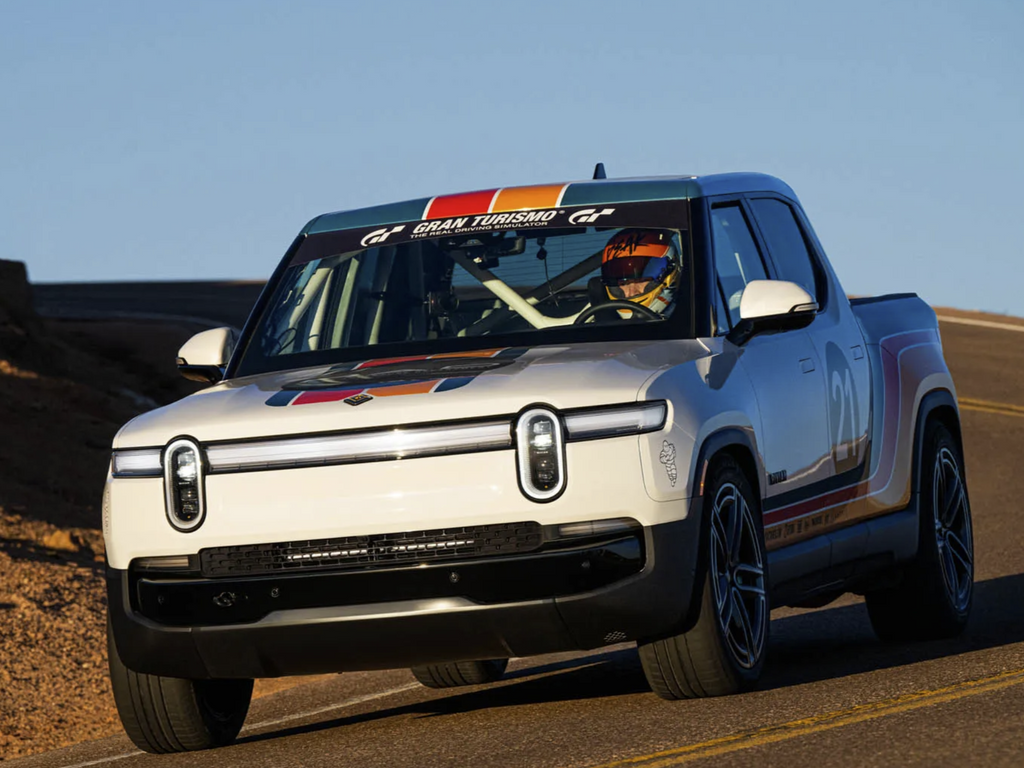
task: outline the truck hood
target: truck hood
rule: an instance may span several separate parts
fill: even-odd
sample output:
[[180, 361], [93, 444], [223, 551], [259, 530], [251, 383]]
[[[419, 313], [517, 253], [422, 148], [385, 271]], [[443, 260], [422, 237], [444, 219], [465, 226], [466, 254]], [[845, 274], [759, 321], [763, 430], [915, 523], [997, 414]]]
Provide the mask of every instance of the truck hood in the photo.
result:
[[643, 385], [661, 370], [709, 355], [703, 343], [692, 341], [625, 342], [501, 349], [423, 357], [382, 359], [259, 375], [225, 382], [143, 415], [128, 423], [115, 437], [114, 448], [162, 446], [174, 437], [188, 435], [202, 442], [316, 433], [514, 414], [529, 405], [543, 403], [559, 410], [635, 401]]

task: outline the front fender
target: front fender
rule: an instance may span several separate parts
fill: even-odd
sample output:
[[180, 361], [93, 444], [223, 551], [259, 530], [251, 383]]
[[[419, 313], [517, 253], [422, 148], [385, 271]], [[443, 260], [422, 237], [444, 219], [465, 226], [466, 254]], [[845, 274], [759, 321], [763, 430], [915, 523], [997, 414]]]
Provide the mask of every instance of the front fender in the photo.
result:
[[[698, 471], [704, 446], [716, 444], [722, 437], [713, 437], [734, 430], [743, 437], [735, 440], [747, 446], [753, 456], [758, 457], [760, 420], [754, 390], [746, 371], [736, 363], [743, 352], [717, 338], [708, 340], [711, 354], [704, 358], [672, 367], [651, 380], [640, 393], [640, 400], [666, 400], [670, 405], [666, 430], [641, 437], [641, 460], [646, 490], [652, 501], [689, 500], [700, 493]], [[759, 460], [755, 460], [757, 477], [751, 478], [760, 495], [764, 483]]]

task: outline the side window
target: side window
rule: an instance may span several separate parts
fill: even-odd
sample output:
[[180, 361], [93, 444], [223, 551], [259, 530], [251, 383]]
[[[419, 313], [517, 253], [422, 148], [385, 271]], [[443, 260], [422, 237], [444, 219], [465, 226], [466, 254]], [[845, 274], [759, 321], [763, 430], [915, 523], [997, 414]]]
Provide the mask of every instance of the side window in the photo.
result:
[[773, 259], [777, 267], [780, 279], [793, 282], [805, 288], [812, 297], [820, 303], [818, 297], [816, 273], [810, 252], [803, 234], [790, 206], [778, 199], [762, 198], [749, 201]]
[[715, 292], [715, 306], [717, 326], [717, 335], [722, 335], [726, 334], [730, 331], [732, 326], [730, 314], [726, 308], [723, 297], [723, 292], [720, 285], [716, 285]]
[[720, 287], [731, 324], [736, 325], [740, 319], [739, 310], [740, 300], [747, 283], [753, 280], [767, 279], [767, 274], [756, 244], [742, 210], [738, 204], [714, 207], [711, 211], [713, 248]]

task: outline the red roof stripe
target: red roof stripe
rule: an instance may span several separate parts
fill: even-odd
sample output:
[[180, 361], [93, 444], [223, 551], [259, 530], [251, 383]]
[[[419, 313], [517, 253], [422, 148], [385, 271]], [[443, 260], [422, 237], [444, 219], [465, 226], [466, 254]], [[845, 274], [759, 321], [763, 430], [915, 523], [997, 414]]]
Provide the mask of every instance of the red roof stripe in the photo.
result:
[[434, 219], [483, 214], [487, 213], [498, 191], [497, 189], [480, 191], [436, 197], [429, 203], [424, 213], [424, 219]]

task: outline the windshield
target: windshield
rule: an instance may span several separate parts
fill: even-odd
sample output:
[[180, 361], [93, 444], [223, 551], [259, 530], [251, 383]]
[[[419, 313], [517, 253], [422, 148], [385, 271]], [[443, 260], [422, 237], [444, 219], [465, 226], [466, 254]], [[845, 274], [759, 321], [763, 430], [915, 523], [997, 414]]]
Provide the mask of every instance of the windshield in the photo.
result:
[[397, 355], [429, 355], [507, 346], [649, 338], [679, 338], [689, 326], [691, 287], [684, 201], [671, 201], [579, 209], [519, 212], [447, 219], [311, 235], [294, 251], [270, 294], [235, 375]]

